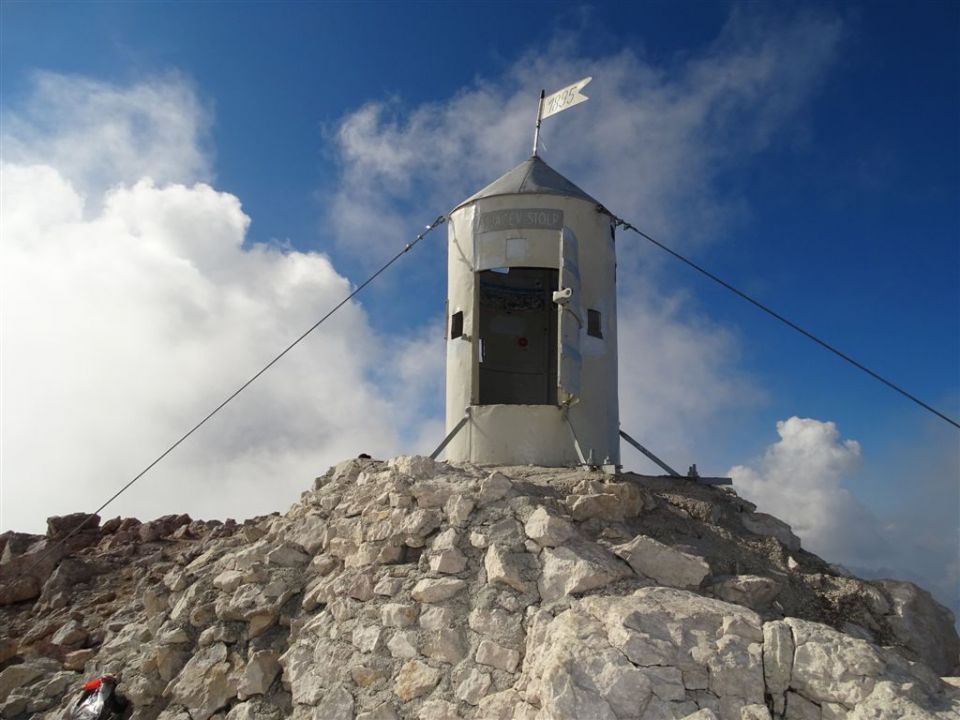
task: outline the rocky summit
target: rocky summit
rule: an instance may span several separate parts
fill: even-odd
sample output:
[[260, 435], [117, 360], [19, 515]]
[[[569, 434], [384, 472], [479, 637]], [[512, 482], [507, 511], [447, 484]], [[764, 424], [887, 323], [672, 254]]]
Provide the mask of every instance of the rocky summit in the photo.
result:
[[85, 681], [112, 672], [139, 720], [364, 720], [473, 718], [495, 720], [803, 720], [960, 718], [959, 644], [952, 615], [921, 589], [905, 581], [863, 581], [805, 551], [788, 526], [730, 491], [681, 479], [537, 467], [480, 468], [404, 456], [388, 461], [353, 459], [330, 470], [287, 512], [236, 523], [200, 522], [181, 515], [148, 522], [77, 515], [50, 519], [47, 536], [0, 535], [0, 717], [60, 719]]

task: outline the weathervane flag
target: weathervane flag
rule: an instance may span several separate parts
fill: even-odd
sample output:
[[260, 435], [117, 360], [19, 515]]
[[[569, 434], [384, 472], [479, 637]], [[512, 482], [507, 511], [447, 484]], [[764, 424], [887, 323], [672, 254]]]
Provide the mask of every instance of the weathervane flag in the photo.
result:
[[548, 96], [545, 96], [545, 91], [541, 91], [534, 141], [533, 154], [537, 156], [539, 141], [539, 132], [542, 120], [585, 101], [590, 98], [579, 92], [593, 79], [591, 75]]
[[589, 97], [579, 93], [592, 79], [592, 77], [587, 77], [558, 91], [543, 99], [541, 106], [540, 119], [544, 119], [576, 105], [589, 99]]

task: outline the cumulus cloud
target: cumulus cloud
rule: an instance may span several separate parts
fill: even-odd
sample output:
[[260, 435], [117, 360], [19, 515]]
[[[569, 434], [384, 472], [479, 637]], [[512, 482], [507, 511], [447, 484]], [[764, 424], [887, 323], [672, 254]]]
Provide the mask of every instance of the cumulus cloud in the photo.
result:
[[[47, 515], [95, 507], [350, 291], [350, 284], [323, 254], [295, 251], [268, 244], [244, 245], [249, 221], [238, 198], [194, 179], [207, 173], [195, 132], [150, 134], [114, 133], [105, 154], [63, 160], [71, 143], [83, 147], [88, 138], [67, 122], [64, 138], [52, 127], [31, 146], [18, 134], [13, 162], [2, 162], [0, 281], [3, 311], [2, 528], [38, 529]], [[362, 451], [388, 456], [418, 443], [402, 431], [418, 408], [404, 394], [423, 387], [407, 343], [375, 335], [361, 306], [351, 302], [112, 507], [111, 511], [148, 516], [186, 510], [200, 517], [249, 516], [284, 508], [328, 465]], [[200, 105], [189, 88], [171, 79], [123, 89], [91, 84], [106, 99], [100, 111], [121, 120], [153, 107], [145, 98], [185, 99], [185, 117]], [[376, 379], [381, 351], [395, 354], [405, 387], [394, 395]], [[29, 107], [69, 107], [74, 91], [56, 103], [50, 96], [61, 80], [43, 75]], [[80, 115], [94, 111], [81, 102]], [[81, 125], [97, 125], [91, 115]]]
[[894, 475], [909, 480], [909, 490], [890, 511], [872, 511], [852, 494], [847, 486], [862, 467], [863, 451], [858, 441], [842, 438], [836, 424], [807, 418], [792, 417], [776, 424], [780, 439], [768, 447], [763, 456], [746, 465], [739, 465], [728, 470], [737, 491], [764, 511], [786, 520], [801, 538], [805, 548], [831, 561], [845, 566], [864, 577], [891, 577], [908, 579], [922, 585], [955, 611], [960, 610], [960, 568], [956, 551], [960, 529], [960, 490], [955, 483], [960, 471], [956, 452], [943, 452], [948, 445], [940, 441], [915, 444], [926, 454], [924, 466], [933, 470], [920, 475], [898, 468]]
[[738, 491], [764, 510], [789, 522], [804, 541], [805, 547], [833, 561], [861, 564], [873, 561], [885, 551], [877, 520], [844, 486], [844, 482], [857, 470], [861, 462], [861, 447], [857, 441], [841, 438], [835, 423], [806, 418], [792, 417], [776, 424], [780, 440], [770, 445], [763, 456], [751, 466], [739, 465], [730, 469], [729, 473]]

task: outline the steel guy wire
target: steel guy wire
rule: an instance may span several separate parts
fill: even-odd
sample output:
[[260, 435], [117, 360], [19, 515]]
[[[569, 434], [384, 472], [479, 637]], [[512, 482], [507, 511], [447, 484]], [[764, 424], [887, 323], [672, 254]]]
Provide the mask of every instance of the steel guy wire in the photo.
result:
[[183, 435], [165, 450], [139, 473], [124, 485], [57, 543], [44, 551], [30, 569], [34, 569], [53, 551], [62, 546], [91, 520], [140, 479], [248, 387], [323, 323], [410, 250], [434, 229], [447, 221], [446, 216], [440, 215], [410, 242], [406, 245], [381, 267], [353, 290], [316, 322], [288, 345], [278, 354]]
[[953, 426], [960, 429], [960, 423], [930, 405], [904, 389], [807, 330], [717, 276], [624, 220], [612, 215], [616, 225], [634, 232], [671, 255], [779, 321], [810, 339], [847, 362]]

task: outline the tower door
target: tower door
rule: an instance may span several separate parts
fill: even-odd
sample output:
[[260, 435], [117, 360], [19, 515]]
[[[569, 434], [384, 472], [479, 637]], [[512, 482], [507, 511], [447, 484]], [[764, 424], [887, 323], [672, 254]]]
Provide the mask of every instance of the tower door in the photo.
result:
[[557, 314], [551, 299], [557, 285], [558, 271], [551, 268], [512, 267], [478, 272], [479, 342], [478, 404], [557, 404]]
[[581, 298], [581, 284], [579, 266], [579, 251], [577, 238], [571, 229], [564, 227], [561, 232], [560, 245], [560, 271], [559, 276], [560, 286], [553, 296], [554, 301], [557, 305], [556, 311], [558, 327], [558, 399], [561, 404], [573, 404], [579, 399], [581, 391], [581, 366], [580, 337], [583, 324], [583, 312]]

